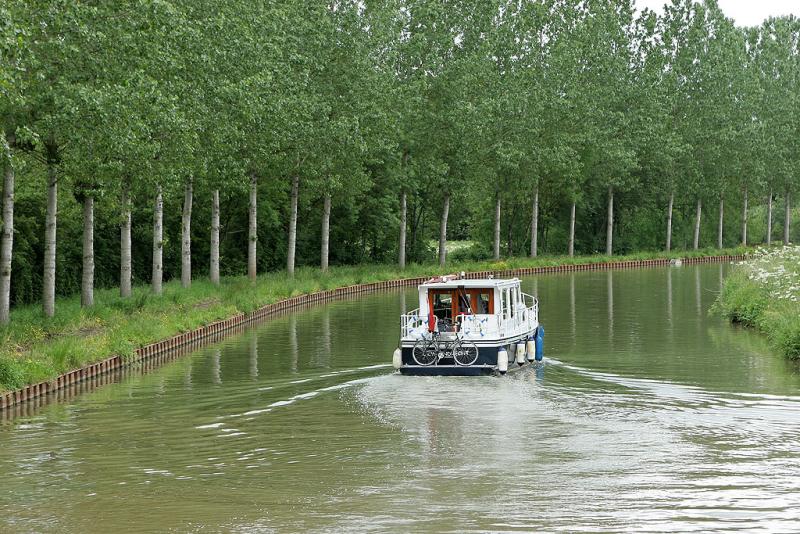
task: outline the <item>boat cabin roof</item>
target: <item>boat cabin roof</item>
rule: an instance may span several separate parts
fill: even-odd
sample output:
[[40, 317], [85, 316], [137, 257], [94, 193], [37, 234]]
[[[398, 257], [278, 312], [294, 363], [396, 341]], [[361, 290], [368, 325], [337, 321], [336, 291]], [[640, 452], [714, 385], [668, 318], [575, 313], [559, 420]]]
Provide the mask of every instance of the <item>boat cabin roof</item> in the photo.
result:
[[451, 276], [433, 278], [420, 285], [420, 288], [429, 289], [455, 289], [460, 287], [469, 288], [494, 288], [518, 286], [520, 282], [518, 278], [510, 279], [496, 279], [492, 278], [476, 279], [463, 279], [455, 275], [449, 275]]

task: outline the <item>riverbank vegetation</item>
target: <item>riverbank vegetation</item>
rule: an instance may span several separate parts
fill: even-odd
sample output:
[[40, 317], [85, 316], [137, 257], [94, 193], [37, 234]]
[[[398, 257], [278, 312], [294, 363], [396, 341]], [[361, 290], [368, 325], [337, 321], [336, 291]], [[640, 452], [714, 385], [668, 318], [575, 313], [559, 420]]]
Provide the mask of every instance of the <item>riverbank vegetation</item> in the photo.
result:
[[761, 249], [749, 260], [741, 263], [726, 280], [714, 308], [716, 312], [720, 313], [733, 322], [757, 329], [765, 333], [776, 350], [793, 359], [800, 359], [800, 246], [790, 246], [772, 250]]
[[[115, 289], [96, 291], [94, 306], [82, 307], [78, 296], [57, 299], [59, 313], [53, 318], [46, 318], [35, 304], [21, 306], [12, 311], [13, 322], [0, 329], [0, 391], [50, 379], [66, 371], [115, 355], [132, 356], [135, 348], [241, 313], [251, 312], [263, 306], [288, 297], [357, 284], [411, 277], [422, 277], [462, 270], [467, 271], [499, 270], [529, 267], [602, 262], [613, 258], [605, 256], [556, 257], [543, 256], [539, 258], [511, 258], [503, 261], [462, 262], [443, 268], [435, 264], [410, 264], [402, 271], [397, 265], [379, 265], [332, 267], [326, 274], [315, 268], [301, 267], [291, 276], [282, 271], [258, 276], [254, 285], [247, 277], [223, 277], [218, 285], [206, 278], [197, 280], [187, 289], [181, 287], [179, 279], [164, 284], [162, 295], [154, 295], [147, 286], [133, 287], [131, 298], [122, 298]], [[637, 260], [661, 257], [690, 257], [721, 253], [717, 250], [706, 249], [687, 253], [642, 253], [613, 259], [618, 260]], [[743, 248], [722, 251], [726, 254], [742, 254]]]
[[221, 277], [286, 270], [337, 265], [447, 261], [448, 239], [469, 240], [477, 244], [457, 254], [469, 259], [546, 254], [623, 254], [641, 250], [699, 249], [799, 237], [792, 220], [793, 194], [800, 178], [797, 18], [769, 19], [759, 28], [736, 28], [713, 1], [672, 0], [663, 13], [635, 10], [632, 1], [537, 0], [527, 1], [399, 0], [263, 3], [244, 0], [160, 0], [156, 2], [53, 2], [42, 0], [6, 0], [0, 7], [0, 162], [3, 171], [2, 240], [0, 248], [0, 322], [9, 322], [9, 309], [39, 302], [43, 316], [57, 317], [56, 297], [81, 293], [80, 302], [88, 310], [106, 295], [95, 288], [114, 288], [134, 306], [148, 283], [156, 296], [175, 279], [187, 290], [199, 275], [218, 283]]

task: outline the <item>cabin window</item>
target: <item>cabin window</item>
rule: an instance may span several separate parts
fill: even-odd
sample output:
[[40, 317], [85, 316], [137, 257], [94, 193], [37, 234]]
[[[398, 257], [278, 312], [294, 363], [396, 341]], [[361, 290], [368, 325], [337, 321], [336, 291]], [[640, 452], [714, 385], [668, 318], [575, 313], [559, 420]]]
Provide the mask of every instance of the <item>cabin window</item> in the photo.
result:
[[458, 316], [476, 314], [494, 314], [493, 290], [489, 288], [474, 289], [470, 288], [459, 288], [454, 290], [438, 289], [430, 289], [428, 295], [429, 309], [440, 321], [445, 320], [446, 323], [453, 323]]
[[449, 292], [436, 292], [433, 296], [433, 313], [439, 320], [446, 319], [452, 322], [452, 294]]

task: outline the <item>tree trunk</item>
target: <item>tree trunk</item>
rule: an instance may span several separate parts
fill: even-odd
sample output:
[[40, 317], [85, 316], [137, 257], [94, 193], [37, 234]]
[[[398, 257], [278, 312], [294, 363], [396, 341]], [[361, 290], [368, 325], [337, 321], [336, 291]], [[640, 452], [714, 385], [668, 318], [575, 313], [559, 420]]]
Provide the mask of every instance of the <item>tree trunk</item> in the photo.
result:
[[181, 284], [183, 288], [190, 288], [192, 279], [191, 266], [191, 220], [193, 196], [193, 180], [190, 176], [185, 185], [185, 192], [182, 216], [181, 245]]
[[210, 256], [210, 269], [209, 273], [211, 282], [217, 286], [220, 282], [220, 255], [219, 247], [220, 241], [220, 218], [219, 195], [219, 190], [215, 189], [212, 193], [211, 231]]
[[608, 189], [607, 222], [606, 241], [606, 255], [610, 256], [613, 255], [613, 237], [614, 215], [614, 191], [613, 186], [609, 186]]
[[788, 246], [790, 243], [790, 237], [791, 215], [791, 192], [787, 189], [785, 197], [785, 209], [784, 230], [784, 234], [783, 239], [784, 245]]
[[257, 228], [257, 193], [258, 179], [257, 175], [254, 171], [251, 175], [250, 186], [249, 211], [248, 251], [248, 277], [251, 282], [255, 282], [257, 275], [257, 243], [258, 239]]
[[[405, 269], [406, 265], [406, 248], [407, 226], [407, 191], [403, 188], [401, 195], [400, 234], [399, 239], [398, 262], [400, 269]], [[407, 166], [409, 155], [409, 151], [404, 148], [401, 159], [401, 163], [404, 179], [407, 178]]]
[[125, 179], [122, 185], [121, 198], [122, 222], [120, 231], [121, 243], [120, 268], [120, 295], [124, 298], [130, 297], [132, 293], [132, 255], [131, 232], [131, 211], [130, 188], [130, 181]]
[[508, 229], [507, 246], [507, 257], [511, 258], [514, 256], [513, 239], [513, 232], [514, 228], [512, 222], [512, 221], [516, 220], [515, 213], [513, 210], [511, 215], [513, 215], [509, 219]]
[[290, 218], [288, 242], [287, 261], [287, 272], [290, 276], [294, 276], [295, 266], [296, 238], [298, 211], [299, 185], [299, 175], [295, 174], [292, 178], [290, 204]]
[[569, 234], [568, 251], [568, 255], [573, 258], [574, 254], [575, 234], [576, 205], [575, 200], [571, 203], [570, 221]]
[[539, 188], [537, 184], [534, 189], [532, 213], [531, 226], [531, 235], [530, 258], [536, 258], [538, 254], [538, 229], [539, 207]]
[[501, 199], [499, 191], [496, 192], [494, 222], [494, 241], [493, 256], [494, 260], [500, 260], [500, 245], [501, 223]]
[[693, 249], [698, 251], [700, 240], [700, 229], [702, 213], [702, 202], [699, 197], [697, 200], [696, 217], [694, 231]]
[[10, 159], [10, 155], [6, 153], [5, 157], [2, 205], [2, 216], [3, 226], [0, 241], [0, 324], [8, 324], [10, 320], [10, 296], [14, 225], [13, 221], [14, 205], [15, 172]]
[[161, 184], [156, 186], [156, 196], [154, 210], [153, 235], [153, 251], [152, 274], [151, 284], [153, 293], [159, 296], [162, 292], [163, 284], [163, 197]]
[[439, 263], [440, 267], [444, 267], [446, 263], [446, 258], [447, 224], [449, 212], [450, 198], [450, 193], [446, 191], [443, 201], [443, 208], [440, 226], [439, 245]]
[[719, 214], [718, 231], [717, 248], [722, 250], [723, 246], [724, 218], [724, 198], [720, 195], [719, 204]]
[[331, 201], [331, 195], [325, 192], [323, 200], [323, 212], [321, 234], [321, 269], [324, 273], [328, 271], [329, 263], [329, 237], [330, 223]]
[[771, 187], [769, 191], [767, 218], [768, 216], [767, 227], [767, 233], [766, 242], [767, 246], [771, 246], [772, 236], [772, 230], [773, 208], [773, 192]]
[[666, 251], [670, 252], [671, 250], [672, 233], [673, 219], [674, 195], [674, 191], [671, 191], [670, 194], [667, 213], [667, 223], [666, 246]]
[[407, 194], [404, 190], [401, 194], [400, 232], [399, 243], [399, 260], [398, 260], [400, 269], [405, 269], [406, 261], [406, 243], [407, 221]]
[[743, 198], [742, 223], [742, 245], [747, 247], [748, 237], [747, 235], [748, 231], [748, 190], [749, 189], [745, 188]]
[[47, 190], [47, 201], [45, 225], [44, 263], [43, 282], [43, 311], [46, 317], [53, 317], [55, 312], [55, 288], [56, 266], [57, 195], [58, 181], [57, 170], [54, 163], [48, 163]]
[[83, 206], [83, 261], [82, 270], [81, 307], [91, 307], [94, 303], [94, 275], [95, 265], [93, 236], [94, 224], [94, 198], [88, 195], [84, 197]]

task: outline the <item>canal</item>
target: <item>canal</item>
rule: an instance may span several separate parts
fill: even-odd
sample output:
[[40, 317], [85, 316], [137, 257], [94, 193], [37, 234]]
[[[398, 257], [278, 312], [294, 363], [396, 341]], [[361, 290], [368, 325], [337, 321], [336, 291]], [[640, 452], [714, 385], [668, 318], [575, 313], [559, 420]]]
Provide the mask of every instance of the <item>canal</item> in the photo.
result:
[[795, 530], [800, 522], [800, 376], [797, 366], [769, 352], [760, 335], [737, 329], [708, 314], [728, 265], [705, 266], [539, 276], [524, 280], [525, 290], [539, 295], [546, 332], [546, 365], [502, 378], [418, 378], [397, 376], [387, 364], [396, 345], [400, 310], [416, 307], [413, 289], [329, 303], [280, 317], [144, 375], [133, 377], [0, 425], [0, 532], [210, 531], [251, 532], [294, 531], [648, 531]]

